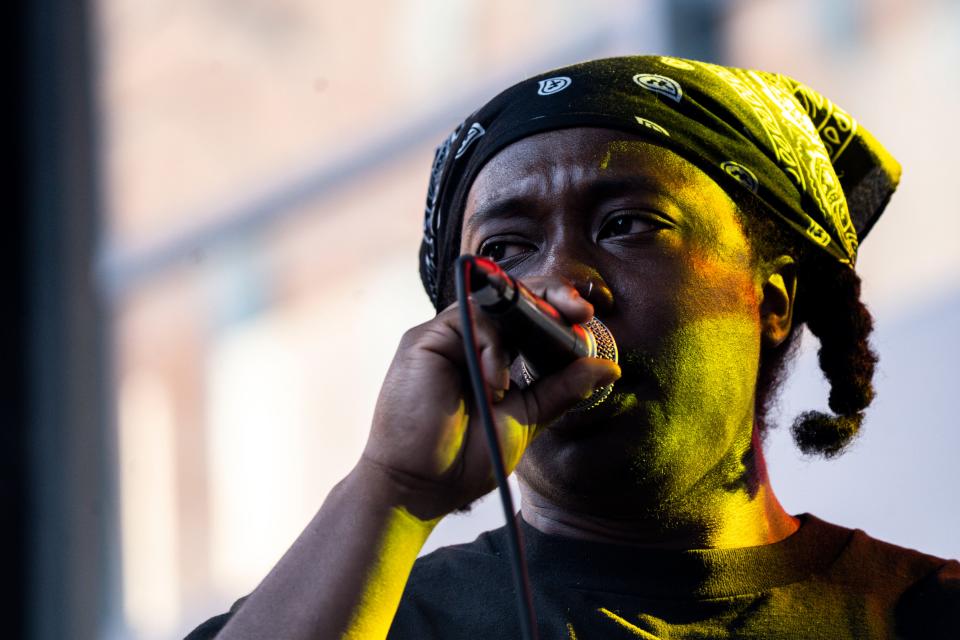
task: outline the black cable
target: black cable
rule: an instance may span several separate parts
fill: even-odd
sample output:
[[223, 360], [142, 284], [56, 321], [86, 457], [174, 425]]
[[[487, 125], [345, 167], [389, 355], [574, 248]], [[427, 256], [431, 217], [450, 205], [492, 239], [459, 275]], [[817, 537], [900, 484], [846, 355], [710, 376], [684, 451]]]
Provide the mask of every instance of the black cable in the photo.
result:
[[463, 255], [456, 260], [455, 279], [467, 366], [476, 407], [479, 411], [505, 517], [512, 572], [514, 580], [522, 637], [526, 640], [537, 640], [537, 630], [527, 569], [514, 512], [513, 502], [508, 485], [501, 452], [493, 420], [490, 399], [486, 393], [483, 374], [475, 335], [472, 311], [469, 296], [470, 271], [473, 266], [473, 256]]

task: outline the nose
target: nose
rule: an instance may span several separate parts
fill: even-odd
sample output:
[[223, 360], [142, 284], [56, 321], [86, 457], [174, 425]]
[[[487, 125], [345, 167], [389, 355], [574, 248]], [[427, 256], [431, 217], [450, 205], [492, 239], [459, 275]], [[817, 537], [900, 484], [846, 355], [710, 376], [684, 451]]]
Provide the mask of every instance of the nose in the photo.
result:
[[575, 209], [564, 211], [553, 218], [555, 225], [550, 227], [549, 240], [548, 245], [541, 255], [539, 270], [542, 275], [550, 275], [562, 277], [571, 283], [581, 296], [593, 305], [595, 315], [602, 320], [614, 310], [614, 294], [600, 270], [594, 245], [592, 239], [580, 231], [582, 223]]
[[594, 306], [595, 315], [602, 317], [608, 314], [612, 310], [614, 301], [612, 292], [604, 280], [599, 274], [587, 276], [585, 279], [576, 279], [572, 280], [575, 287], [581, 296]]
[[571, 282], [581, 296], [593, 305], [595, 314], [601, 319], [612, 311], [614, 303], [614, 297], [612, 291], [599, 271], [593, 266], [582, 260], [556, 260], [548, 266], [548, 272], [562, 277]]

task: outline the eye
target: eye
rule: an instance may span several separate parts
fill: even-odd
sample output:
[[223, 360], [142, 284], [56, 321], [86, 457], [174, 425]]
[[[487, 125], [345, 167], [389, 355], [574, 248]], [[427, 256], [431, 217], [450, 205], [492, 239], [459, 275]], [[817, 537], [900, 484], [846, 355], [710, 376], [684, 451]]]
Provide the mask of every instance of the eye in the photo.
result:
[[646, 234], [657, 230], [663, 227], [651, 214], [647, 214], [630, 213], [616, 215], [608, 219], [601, 228], [596, 239], [601, 240], [613, 237]]
[[504, 239], [493, 239], [483, 242], [477, 252], [477, 255], [486, 257], [496, 262], [499, 262], [524, 255], [534, 249], [530, 244], [522, 242]]

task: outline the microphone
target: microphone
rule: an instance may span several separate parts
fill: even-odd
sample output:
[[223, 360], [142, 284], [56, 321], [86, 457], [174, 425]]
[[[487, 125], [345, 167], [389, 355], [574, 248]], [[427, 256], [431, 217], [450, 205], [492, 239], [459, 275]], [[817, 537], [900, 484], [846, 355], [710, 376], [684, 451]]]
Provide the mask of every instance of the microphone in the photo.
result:
[[[521, 374], [528, 385], [538, 378], [559, 370], [575, 360], [587, 356], [618, 361], [617, 346], [608, 328], [595, 317], [585, 324], [568, 324], [556, 309], [519, 282], [512, 278], [493, 261], [479, 256], [467, 257], [472, 265], [469, 282], [469, 292], [477, 307], [496, 324], [504, 340], [521, 355]], [[613, 383], [595, 391], [587, 398], [574, 406], [572, 410], [586, 410], [597, 406], [609, 396], [613, 387]]]

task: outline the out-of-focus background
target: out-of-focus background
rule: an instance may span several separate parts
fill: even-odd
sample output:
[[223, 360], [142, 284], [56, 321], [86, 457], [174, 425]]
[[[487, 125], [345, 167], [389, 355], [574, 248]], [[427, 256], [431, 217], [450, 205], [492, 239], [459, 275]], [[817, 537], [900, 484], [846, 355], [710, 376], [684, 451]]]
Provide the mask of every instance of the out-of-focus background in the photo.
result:
[[[768, 440], [771, 474], [786, 509], [865, 529], [876, 537], [943, 556], [960, 557], [959, 440], [955, 414], [960, 321], [960, 219], [952, 152], [960, 147], [960, 4], [949, 0], [645, 0], [356, 0], [349, 2], [294, 0], [37, 0], [25, 8], [20, 134], [24, 142], [20, 247], [13, 255], [20, 306], [8, 334], [17, 373], [4, 458], [11, 478], [4, 491], [20, 514], [10, 526], [22, 604], [14, 620], [25, 638], [169, 638], [181, 636], [255, 587], [360, 454], [382, 377], [402, 331], [433, 316], [417, 275], [417, 254], [428, 169], [435, 143], [473, 109], [516, 79], [556, 66], [610, 54], [661, 53], [787, 73], [813, 86], [849, 111], [891, 150], [904, 166], [903, 184], [860, 253], [865, 298], [875, 315], [881, 360], [875, 400], [862, 438], [850, 453], [832, 462], [803, 459], [782, 428]], [[826, 407], [826, 392], [809, 339], [782, 401], [781, 423], [801, 410]], [[488, 497], [467, 516], [451, 516], [438, 527], [427, 548], [467, 539], [502, 523], [497, 502]]]

